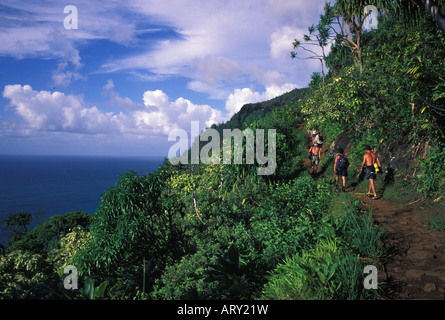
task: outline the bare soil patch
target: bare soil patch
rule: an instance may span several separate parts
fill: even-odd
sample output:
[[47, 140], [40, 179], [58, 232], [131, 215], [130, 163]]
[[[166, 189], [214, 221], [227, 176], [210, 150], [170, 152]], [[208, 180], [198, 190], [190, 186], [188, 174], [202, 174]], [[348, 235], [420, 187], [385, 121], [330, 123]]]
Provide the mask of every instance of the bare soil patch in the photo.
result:
[[373, 200], [365, 195], [354, 194], [360, 201], [361, 207], [371, 213], [374, 221], [385, 229], [384, 245], [388, 251], [384, 263], [384, 269], [379, 276], [386, 284], [384, 299], [392, 299], [401, 300], [412, 299], [445, 300], [445, 232], [437, 231], [429, 229], [422, 218], [422, 209], [412, 204], [389, 200], [383, 197], [377, 200]]

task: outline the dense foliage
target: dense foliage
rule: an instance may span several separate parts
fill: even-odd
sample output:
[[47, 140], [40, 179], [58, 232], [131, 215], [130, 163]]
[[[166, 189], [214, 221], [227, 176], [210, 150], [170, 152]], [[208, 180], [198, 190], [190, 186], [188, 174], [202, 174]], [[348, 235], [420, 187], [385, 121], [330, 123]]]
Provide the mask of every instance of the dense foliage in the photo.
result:
[[[82, 292], [69, 295], [60, 288], [63, 266], [75, 265], [86, 286], [88, 277], [93, 276], [96, 284], [104, 283], [103, 294], [116, 299], [135, 298], [166, 299], [197, 298], [205, 299], [284, 298], [280, 292], [285, 289], [292, 298], [364, 298], [373, 292], [364, 292], [360, 284], [363, 274], [364, 261], [356, 258], [363, 257], [378, 260], [378, 254], [370, 253], [379, 246], [379, 231], [367, 223], [369, 216], [361, 212], [357, 203], [347, 205], [353, 212], [336, 217], [329, 214], [331, 204], [337, 195], [328, 180], [314, 180], [301, 165], [305, 152], [307, 137], [300, 129], [301, 119], [296, 104], [275, 109], [252, 124], [251, 128], [274, 128], [278, 130], [277, 170], [274, 176], [258, 176], [255, 170], [248, 170], [248, 165], [200, 164], [199, 175], [191, 167], [177, 168], [166, 161], [157, 171], [146, 176], [138, 176], [133, 172], [124, 173], [115, 186], [104, 192], [99, 209], [88, 221], [88, 225], [78, 222], [79, 228], [67, 229], [59, 216], [10, 244], [8, 256], [0, 265], [3, 275], [25, 272], [22, 277], [28, 288], [45, 278], [45, 274], [53, 276], [40, 298], [68, 296], [72, 298], [84, 297]], [[318, 286], [307, 291], [297, 287], [293, 293], [276, 281], [282, 263], [291, 268], [296, 259], [318, 252], [325, 244], [330, 244], [347, 258], [340, 260], [318, 261], [320, 270], [314, 270], [314, 282], [321, 281]], [[31, 234], [38, 233], [46, 244], [53, 244], [43, 250], [25, 251], [26, 246], [35, 247], [36, 240]], [[18, 280], [5, 279], [8, 286], [2, 289], [4, 297], [11, 298], [11, 285], [19, 289]], [[375, 241], [367, 243], [363, 248], [361, 228], [365, 231], [375, 233]], [[358, 277], [356, 287], [351, 289], [346, 282], [351, 267]], [[23, 259], [31, 259], [27, 262], [33, 268], [19, 265]], [[343, 270], [336, 280], [331, 275], [335, 270]], [[149, 271], [142, 272], [144, 262], [149, 262]], [[81, 213], [73, 213], [74, 217], [85, 218]], [[42, 278], [36, 279], [32, 272], [36, 272]], [[353, 235], [353, 223], [358, 228]], [[56, 263], [63, 255], [63, 263]]]
[[[380, 241], [384, 230], [374, 225], [369, 213], [362, 211], [358, 202], [352, 195], [341, 193], [332, 186], [332, 178], [321, 175], [311, 176], [304, 165], [309, 141], [306, 132], [315, 127], [323, 132], [329, 144], [342, 133], [348, 133], [354, 147], [349, 151], [352, 161], [351, 174], [360, 162], [364, 146], [369, 144], [378, 149], [397, 143], [423, 144], [426, 156], [417, 162], [416, 188], [426, 197], [440, 199], [444, 192], [445, 154], [443, 140], [445, 84], [445, 39], [427, 13], [420, 16], [415, 26], [390, 10], [380, 19], [378, 29], [361, 33], [360, 64], [345, 40], [337, 37], [329, 54], [323, 57], [329, 72], [322, 78], [315, 73], [310, 86], [264, 104], [247, 105], [228, 123], [212, 127], [219, 131], [228, 128], [276, 130], [276, 170], [272, 176], [257, 175], [258, 164], [225, 164], [173, 165], [167, 160], [156, 171], [142, 177], [130, 172], [123, 173], [117, 183], [103, 193], [98, 211], [90, 216], [79, 211], [55, 217], [31, 230], [25, 229], [30, 216], [24, 212], [7, 219], [6, 224], [16, 230], [0, 263], [0, 298], [81, 299], [374, 299], [381, 291], [363, 289], [364, 267], [369, 265], [379, 266], [384, 250]], [[64, 268], [72, 264], [78, 269], [80, 290], [69, 291], [63, 288]], [[321, 174], [332, 168], [333, 159], [327, 153], [320, 169]], [[337, 7], [328, 14], [342, 14]], [[324, 28], [334, 20], [323, 21]]]

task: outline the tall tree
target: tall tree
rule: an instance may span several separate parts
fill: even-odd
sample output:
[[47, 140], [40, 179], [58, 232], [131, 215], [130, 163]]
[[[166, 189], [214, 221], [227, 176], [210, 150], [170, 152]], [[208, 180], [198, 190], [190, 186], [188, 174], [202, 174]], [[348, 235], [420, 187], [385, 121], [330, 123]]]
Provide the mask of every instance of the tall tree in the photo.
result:
[[[325, 80], [324, 63], [326, 56], [325, 48], [328, 44], [327, 29], [319, 24], [317, 27], [313, 25], [308, 28], [309, 34], [303, 36], [304, 42], [303, 44], [300, 40], [295, 39], [293, 44], [294, 50], [301, 49], [310, 54], [309, 55], [301, 57], [298, 55], [297, 51], [292, 51], [291, 56], [293, 59], [296, 58], [304, 60], [309, 59], [316, 59], [320, 61], [322, 73], [323, 83]], [[321, 50], [321, 54], [311, 47], [319, 46]]]
[[28, 232], [27, 227], [30, 223], [31, 217], [32, 215], [29, 213], [23, 211], [15, 214], [12, 214], [6, 218], [5, 218], [3, 222], [5, 226], [13, 230], [18, 230], [20, 226], [22, 229], [23, 227], [23, 231]]
[[[326, 60], [326, 47], [336, 38], [332, 36], [332, 31], [336, 32], [332, 25], [334, 19], [333, 8], [329, 2], [325, 2], [324, 12], [321, 16], [317, 26], [313, 25], [308, 28], [309, 33], [303, 36], [304, 43], [300, 40], [295, 39], [293, 45], [295, 50], [301, 49], [310, 54], [300, 58], [297, 51], [291, 51], [291, 58], [308, 59], [317, 59], [321, 62], [322, 78], [324, 83], [325, 77], [324, 64]], [[317, 46], [321, 49], [320, 50], [312, 49]]]
[[363, 54], [362, 33], [364, 29], [366, 19], [371, 12], [365, 10], [366, 7], [371, 5], [377, 8], [382, 8], [386, 1], [378, 0], [337, 0], [334, 6], [334, 14], [341, 22], [339, 20], [340, 30], [343, 40], [350, 44], [353, 51], [358, 61], [361, 73], [363, 70]]

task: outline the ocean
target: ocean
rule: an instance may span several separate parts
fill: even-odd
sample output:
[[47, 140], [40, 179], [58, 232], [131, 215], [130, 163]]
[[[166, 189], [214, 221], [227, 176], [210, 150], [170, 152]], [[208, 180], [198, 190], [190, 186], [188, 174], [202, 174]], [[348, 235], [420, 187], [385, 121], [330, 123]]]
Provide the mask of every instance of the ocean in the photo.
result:
[[4, 218], [12, 214], [24, 211], [33, 214], [40, 212], [39, 218], [45, 220], [52, 216], [64, 214], [73, 211], [81, 210], [90, 214], [95, 213], [100, 203], [101, 195], [109, 188], [115, 186], [120, 174], [133, 169], [139, 175], [144, 175], [155, 170], [162, 164], [165, 158], [119, 157], [60, 156], [20, 156], [0, 155], [0, 244], [6, 244], [9, 231], [2, 223]]

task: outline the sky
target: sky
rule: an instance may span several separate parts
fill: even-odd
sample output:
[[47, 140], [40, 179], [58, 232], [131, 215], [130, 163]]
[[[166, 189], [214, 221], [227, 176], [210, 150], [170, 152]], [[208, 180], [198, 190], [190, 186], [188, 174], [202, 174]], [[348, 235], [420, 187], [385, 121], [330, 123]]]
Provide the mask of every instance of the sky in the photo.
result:
[[297, 88], [307, 87], [313, 72], [320, 72], [320, 61], [291, 59], [292, 44], [295, 38], [301, 39], [310, 25], [317, 24], [326, 0], [127, 0], [123, 1], [59, 0], [1, 0], [0, 12], [0, 154], [46, 155], [165, 156], [175, 142], [168, 141], [168, 134], [175, 129], [183, 129], [190, 133], [192, 121], [198, 121], [201, 129], [226, 121], [246, 103], [265, 101]]

